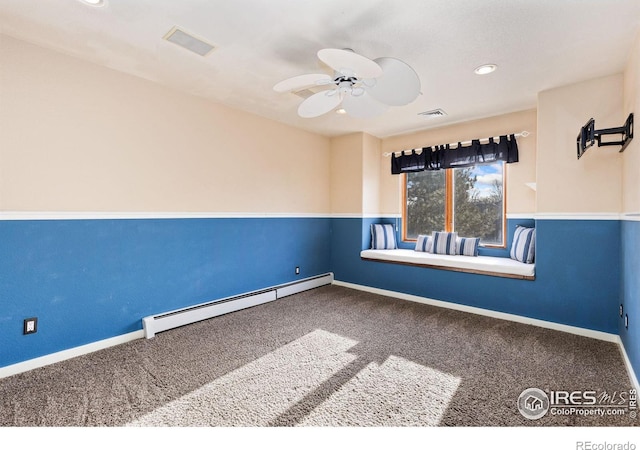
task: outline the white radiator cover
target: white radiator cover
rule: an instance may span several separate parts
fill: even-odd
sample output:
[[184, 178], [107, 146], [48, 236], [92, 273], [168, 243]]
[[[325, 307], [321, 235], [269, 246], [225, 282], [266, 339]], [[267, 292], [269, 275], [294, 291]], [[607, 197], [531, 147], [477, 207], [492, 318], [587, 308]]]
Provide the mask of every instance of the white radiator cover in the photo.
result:
[[185, 325], [243, 309], [273, 301], [280, 298], [332, 283], [334, 279], [333, 273], [329, 273], [294, 282], [234, 296], [163, 313], [152, 316], [148, 316], [142, 319], [145, 337], [150, 340], [157, 333]]

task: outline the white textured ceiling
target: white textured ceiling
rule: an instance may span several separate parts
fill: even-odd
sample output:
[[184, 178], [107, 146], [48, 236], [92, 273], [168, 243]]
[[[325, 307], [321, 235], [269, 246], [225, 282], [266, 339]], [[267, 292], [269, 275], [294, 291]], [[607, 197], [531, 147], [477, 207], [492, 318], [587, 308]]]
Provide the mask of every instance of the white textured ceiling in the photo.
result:
[[[381, 137], [535, 107], [537, 93], [550, 88], [623, 71], [640, 24], [640, 0], [195, 0], [107, 0], [107, 5], [98, 9], [84, 4], [79, 0], [0, 0], [0, 32], [5, 34], [228, 105], [304, 129], [331, 136], [360, 131]], [[349, 48], [371, 59], [388, 55], [406, 61], [416, 70], [422, 82], [422, 96], [406, 107], [392, 107], [387, 113], [374, 119], [356, 119], [332, 113], [313, 119], [298, 118], [296, 111], [302, 99], [292, 93], [278, 94], [271, 87], [285, 78], [324, 70], [315, 54], [321, 48]], [[218, 46], [216, 50], [203, 58], [161, 39], [175, 25]], [[483, 77], [474, 74], [472, 69], [483, 63], [497, 63], [498, 71]], [[424, 118], [417, 113], [441, 107], [449, 116], [438, 118]]]

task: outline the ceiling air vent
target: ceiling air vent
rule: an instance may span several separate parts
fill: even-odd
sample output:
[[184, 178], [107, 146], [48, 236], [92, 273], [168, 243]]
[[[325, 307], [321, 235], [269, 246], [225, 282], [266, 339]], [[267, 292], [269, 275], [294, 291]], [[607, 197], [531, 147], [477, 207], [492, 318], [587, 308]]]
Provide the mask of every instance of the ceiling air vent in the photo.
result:
[[292, 91], [293, 94], [303, 99], [309, 98], [311, 96], [317, 93], [324, 91], [328, 91], [327, 86], [323, 85], [319, 86], [313, 86], [303, 89], [296, 91]]
[[438, 117], [445, 116], [448, 114], [443, 110], [439, 108], [437, 109], [431, 110], [418, 113], [418, 115], [429, 117]]
[[305, 99], [316, 93], [310, 89], [303, 89], [298, 91], [292, 92], [296, 95], [304, 99]]
[[180, 46], [201, 56], [205, 56], [215, 49], [213, 45], [191, 35], [177, 27], [174, 27], [162, 38], [166, 40]]

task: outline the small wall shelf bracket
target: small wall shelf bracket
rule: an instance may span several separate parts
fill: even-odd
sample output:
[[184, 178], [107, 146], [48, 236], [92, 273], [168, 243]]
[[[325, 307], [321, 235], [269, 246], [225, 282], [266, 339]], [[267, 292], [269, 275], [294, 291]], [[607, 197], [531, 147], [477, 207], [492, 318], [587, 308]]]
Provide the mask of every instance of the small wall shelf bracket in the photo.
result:
[[[624, 151], [633, 137], [634, 114], [630, 113], [624, 125], [620, 127], [595, 130], [595, 120], [592, 118], [582, 127], [576, 139], [577, 147], [577, 155], [578, 159], [592, 146], [597, 142], [598, 147], [605, 146], [621, 145], [620, 153]], [[608, 136], [610, 135], [620, 135], [619, 140], [603, 140], [603, 136]]]

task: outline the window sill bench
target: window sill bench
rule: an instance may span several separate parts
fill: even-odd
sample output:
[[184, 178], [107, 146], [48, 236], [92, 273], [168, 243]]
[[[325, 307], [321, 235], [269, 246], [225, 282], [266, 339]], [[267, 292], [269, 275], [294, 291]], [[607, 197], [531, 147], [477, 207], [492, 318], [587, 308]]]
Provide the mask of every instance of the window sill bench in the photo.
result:
[[522, 263], [509, 258], [486, 256], [475, 257], [458, 255], [440, 255], [416, 251], [408, 249], [397, 249], [395, 250], [363, 250], [360, 255], [363, 260], [401, 264], [469, 273], [528, 280], [535, 280], [535, 265]]

